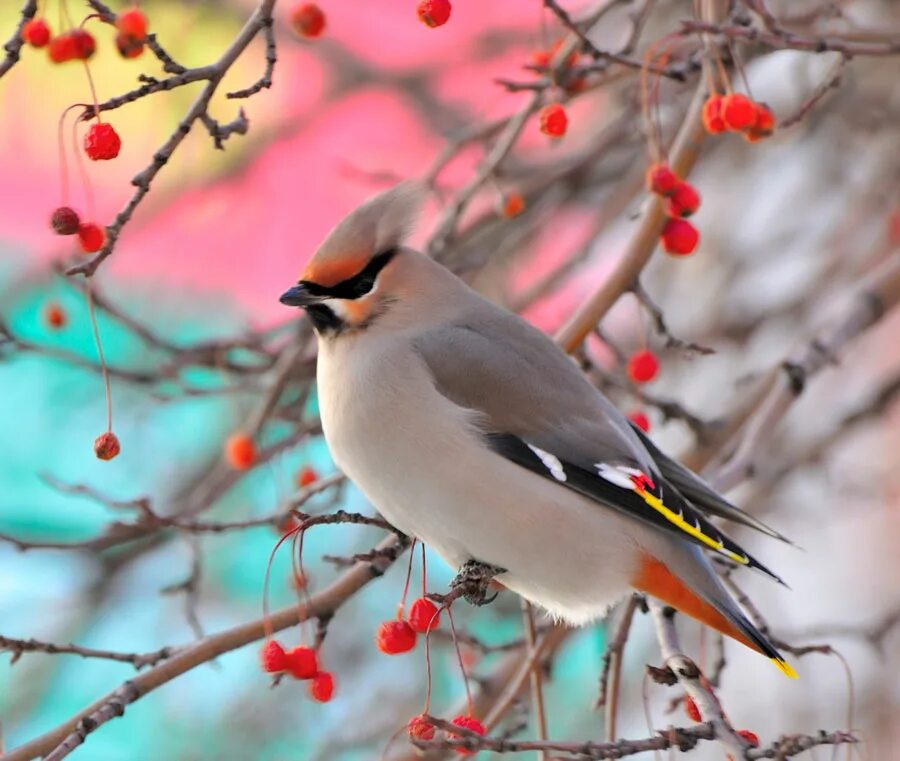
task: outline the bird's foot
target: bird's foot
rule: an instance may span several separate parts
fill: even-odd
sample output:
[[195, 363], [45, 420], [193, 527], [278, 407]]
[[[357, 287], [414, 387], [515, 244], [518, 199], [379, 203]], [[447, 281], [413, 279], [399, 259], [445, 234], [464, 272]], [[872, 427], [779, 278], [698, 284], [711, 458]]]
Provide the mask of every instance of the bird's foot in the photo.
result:
[[504, 572], [505, 569], [485, 563], [473, 559], [466, 561], [450, 584], [450, 592], [446, 595], [428, 595], [433, 599], [446, 607], [455, 600], [461, 597], [473, 605], [478, 606], [489, 604], [496, 598], [498, 593], [488, 595], [488, 590], [490, 583], [494, 577]]

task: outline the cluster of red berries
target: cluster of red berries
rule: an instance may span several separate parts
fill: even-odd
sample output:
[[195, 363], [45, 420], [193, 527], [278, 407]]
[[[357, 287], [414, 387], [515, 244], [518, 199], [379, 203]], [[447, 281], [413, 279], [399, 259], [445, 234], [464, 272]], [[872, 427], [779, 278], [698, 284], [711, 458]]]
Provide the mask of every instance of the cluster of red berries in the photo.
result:
[[[426, 716], [420, 714], [410, 719], [407, 725], [408, 736], [412, 739], [427, 741], [435, 738], [435, 727]], [[471, 715], [458, 715], [452, 720], [452, 724], [482, 736], [486, 735], [486, 729], [480, 721]], [[458, 748], [457, 753], [461, 755], [474, 755], [474, 751], [464, 748]]]
[[545, 105], [539, 112], [539, 123], [541, 132], [553, 138], [557, 139], [564, 136], [568, 127], [568, 117], [566, 112], [562, 105], [558, 103]]
[[103, 227], [91, 222], [82, 222], [77, 212], [68, 206], [60, 206], [52, 212], [50, 224], [53, 230], [60, 235], [77, 235], [82, 250], [87, 253], [91, 253], [101, 250], [107, 236]]
[[691, 184], [679, 178], [666, 162], [658, 162], [648, 169], [646, 179], [648, 190], [667, 199], [666, 211], [668, 218], [661, 235], [661, 241], [664, 251], [675, 256], [690, 255], [696, 248], [699, 242], [699, 231], [684, 217], [689, 217], [699, 208], [701, 201], [699, 193]]
[[422, 0], [418, 3], [417, 10], [417, 15], [420, 21], [430, 28], [435, 28], [444, 25], [450, 18], [452, 7], [449, 0]]
[[404, 620], [401, 613], [397, 619], [385, 622], [381, 624], [376, 634], [376, 643], [379, 650], [388, 655], [396, 655], [410, 651], [415, 647], [418, 634], [425, 634], [439, 627], [440, 621], [439, 615], [440, 611], [434, 603], [424, 597], [416, 600], [411, 605], [408, 617]]
[[771, 135], [775, 128], [775, 116], [767, 104], [756, 102], [739, 92], [723, 95], [712, 93], [704, 104], [702, 114], [704, 126], [709, 134], [719, 134], [728, 131], [741, 133], [750, 142], [756, 142]]
[[295, 32], [300, 36], [309, 39], [319, 38], [324, 32], [326, 25], [326, 16], [319, 6], [314, 3], [300, 3], [290, 13], [290, 23]]
[[[30, 19], [22, 28], [22, 40], [34, 48], [42, 48], [48, 45], [48, 56], [53, 63], [61, 63], [72, 60], [89, 60], [96, 50], [96, 41], [93, 35], [81, 26], [54, 36], [49, 25], [44, 18]], [[131, 8], [119, 14], [114, 21], [118, 32], [115, 41], [119, 53], [125, 58], [134, 58], [143, 52], [148, 26], [147, 18], [139, 8]]]
[[260, 655], [262, 668], [265, 672], [275, 674], [288, 673], [297, 680], [309, 681], [309, 693], [311, 698], [322, 703], [328, 702], [332, 699], [335, 687], [333, 675], [329, 672], [320, 670], [316, 649], [300, 646], [287, 650], [276, 640], [269, 640], [263, 647]]
[[253, 439], [248, 435], [244, 433], [235, 433], [226, 440], [224, 448], [224, 456], [226, 461], [233, 469], [241, 471], [251, 468], [256, 462], [258, 457], [258, 453]]

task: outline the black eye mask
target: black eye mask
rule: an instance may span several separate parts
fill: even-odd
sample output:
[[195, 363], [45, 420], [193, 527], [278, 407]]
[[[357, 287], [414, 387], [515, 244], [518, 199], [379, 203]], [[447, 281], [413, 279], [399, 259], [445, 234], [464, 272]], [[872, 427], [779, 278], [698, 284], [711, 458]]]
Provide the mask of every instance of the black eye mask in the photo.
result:
[[300, 281], [298, 285], [311, 295], [320, 297], [353, 300], [368, 294], [373, 288], [378, 274], [391, 260], [397, 252], [395, 248], [378, 254], [371, 259], [364, 269], [355, 275], [332, 286], [324, 286], [308, 281]]

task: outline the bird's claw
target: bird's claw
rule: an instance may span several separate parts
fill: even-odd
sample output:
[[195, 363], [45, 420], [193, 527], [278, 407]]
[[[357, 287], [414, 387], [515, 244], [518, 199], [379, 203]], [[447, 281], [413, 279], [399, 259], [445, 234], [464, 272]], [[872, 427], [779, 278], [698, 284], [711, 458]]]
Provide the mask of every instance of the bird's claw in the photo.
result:
[[463, 598], [472, 605], [481, 606], [489, 604], [495, 600], [499, 593], [488, 595], [488, 588], [492, 579], [499, 574], [504, 573], [505, 569], [479, 561], [473, 559], [468, 561], [462, 566], [454, 579], [450, 583], [450, 596]]

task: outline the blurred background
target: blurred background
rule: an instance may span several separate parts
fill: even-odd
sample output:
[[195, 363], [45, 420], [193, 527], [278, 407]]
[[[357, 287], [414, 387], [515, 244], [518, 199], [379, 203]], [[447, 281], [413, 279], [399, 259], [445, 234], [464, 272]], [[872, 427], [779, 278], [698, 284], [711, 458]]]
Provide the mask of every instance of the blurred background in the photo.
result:
[[[56, 124], [66, 106], [91, 101], [83, 66], [50, 64], [43, 51], [29, 50], [0, 83], [0, 318], [12, 338], [0, 344], [0, 572], [0, 635], [134, 653], [180, 644], [261, 616], [265, 564], [280, 533], [272, 526], [212, 534], [159, 531], [121, 542], [109, 525], [137, 517], [108, 503], [148, 496], [158, 513], [233, 522], [268, 515], [293, 495], [303, 466], [326, 478], [335, 471], [317, 428], [312, 354], [299, 361], [292, 387], [256, 437], [267, 461], [240, 474], [221, 462], [224, 439], [253, 420], [286, 346], [309, 336], [278, 300], [333, 224], [365, 198], [403, 178], [435, 176], [436, 189], [413, 242], [426, 246], [453, 194], [472, 177], [498, 131], [480, 128], [519, 112], [534, 90], [498, 84], [540, 81], [533, 57], [566, 33], [540, 2], [458, 0], [448, 25], [431, 31], [417, 20], [413, 1], [324, 2], [327, 33], [314, 43], [298, 39], [286, 25], [287, 4], [274, 12], [278, 54], [273, 87], [243, 102], [251, 129], [218, 152], [202, 128], [193, 131], [160, 175], [93, 282], [114, 310], [99, 309], [99, 327], [112, 376], [113, 418], [123, 453], [110, 463], [95, 459], [91, 442], [105, 427], [105, 403], [84, 291], [53, 268], [78, 256], [70, 239], [53, 236], [46, 219], [61, 199]], [[706, 140], [692, 180], [702, 195], [699, 250], [685, 260], [656, 255], [641, 280], [674, 337], [712, 349], [709, 354], [674, 345], [632, 295], [621, 298], [581, 357], [623, 411], [647, 414], [655, 442], [674, 456], [689, 451], [729, 415], [747, 388], [841, 315], [863, 279], [897, 254], [900, 243], [900, 94], [896, 56], [853, 57], [741, 44], [738, 51], [754, 95], [784, 120], [824, 90], [798, 122], [756, 145], [728, 135]], [[794, 540], [802, 551], [737, 529], [731, 533], [787, 580], [790, 591], [753, 577], [738, 580], [782, 640], [832, 645], [846, 661], [816, 653], [794, 661], [802, 679], [790, 683], [755, 655], [730, 642], [719, 694], [735, 726], [754, 730], [765, 744], [783, 733], [852, 728], [866, 741], [863, 757], [891, 759], [900, 740], [900, 480], [896, 461], [900, 445], [900, 316], [890, 312], [811, 383], [760, 450], [753, 477], [729, 496]], [[646, 159], [636, 70], [597, 69], [566, 106], [571, 124], [564, 140], [549, 142], [531, 118], [512, 152], [475, 197], [441, 259], [491, 296], [553, 333], [611, 270], [637, 224]], [[339, 609], [322, 650], [339, 688], [332, 703], [313, 704], [294, 680], [270, 690], [254, 645], [228, 654], [143, 698], [92, 736], [72, 757], [100, 761], [164, 759], [372, 759], [423, 705], [424, 651], [392, 659], [378, 653], [372, 641], [379, 622], [392, 617], [405, 575], [405, 558]], [[0, 662], [0, 725], [7, 750], [43, 733], [130, 677], [130, 664], [27, 652], [15, 664]], [[134, 191], [130, 181], [171, 133], [199, 90], [195, 85], [145, 98], [107, 115], [124, 141], [118, 160], [88, 165], [92, 202], [72, 169], [75, 203], [110, 221]], [[553, 659], [545, 691], [551, 738], [602, 739], [603, 714], [593, 710], [607, 637], [600, 625], [573, 632]], [[142, 2], [160, 43], [186, 67], [214, 61], [240, 30], [254, 2]], [[626, 651], [618, 736], [644, 738], [652, 727], [688, 724], [681, 709], [665, 713], [676, 690], [645, 683], [644, 665], [660, 661], [650, 618], [639, 614]], [[900, 30], [900, 8], [891, 1], [768, 3], [771, 10], [810, 36]], [[638, 31], [633, 58], [692, 14], [688, 2], [614, 2], [590, 35], [597, 46], [617, 51]], [[519, 601], [507, 592], [488, 608], [456, 607], [462, 629], [489, 647], [463, 646], [474, 675], [488, 675], [504, 655], [489, 649], [523, 636]], [[342, 570], [322, 555], [347, 556], [373, 547], [382, 534], [371, 528], [342, 525], [310, 531], [304, 553], [310, 591], [321, 589]], [[135, 87], [137, 74], [164, 75], [153, 56], [121, 60], [108, 30], [99, 26], [91, 71], [101, 100]], [[687, 75], [660, 85], [660, 118], [669, 141], [696, 85], [697, 39], [687, 36], [672, 55]], [[435, 644], [433, 713], [452, 717], [464, 693], [454, 650], [445, 639]], [[239, 107], [220, 93], [255, 82], [264, 66], [264, 43], [258, 39], [233, 67], [209, 111], [223, 122]], [[628, 381], [621, 358], [646, 345], [662, 360], [659, 378], [640, 389]], [[304, 509], [372, 510], [351, 485], [340, 484], [317, 495]], [[273, 608], [296, 600], [288, 552], [276, 557], [269, 588]], [[713, 639], [682, 620], [682, 647], [703, 666], [713, 667]], [[453, 574], [435, 556], [429, 562], [429, 587], [441, 592]], [[496, 210], [512, 192], [524, 196], [525, 212], [511, 220]], [[19, 3], [1, 4], [0, 38], [15, 28]], [[526, 695], [503, 726], [512, 729], [530, 718]], [[62, 329], [47, 324], [51, 304], [67, 315]], [[706, 743], [691, 758], [721, 758], [721, 749]], [[106, 500], [70, 493], [73, 484], [88, 485]], [[577, 19], [597, 4], [565, 3]], [[401, 735], [394, 758], [411, 752]], [[475, 138], [442, 155], [472, 130]]]

